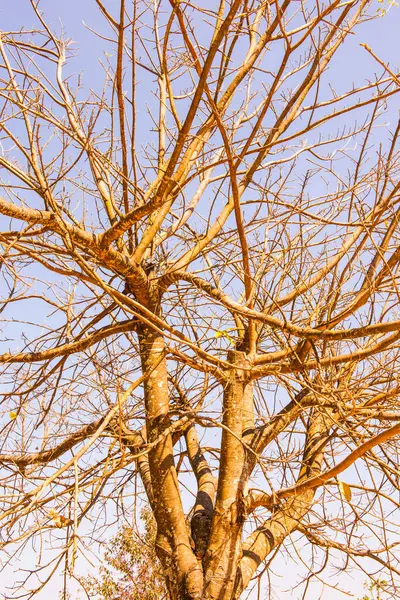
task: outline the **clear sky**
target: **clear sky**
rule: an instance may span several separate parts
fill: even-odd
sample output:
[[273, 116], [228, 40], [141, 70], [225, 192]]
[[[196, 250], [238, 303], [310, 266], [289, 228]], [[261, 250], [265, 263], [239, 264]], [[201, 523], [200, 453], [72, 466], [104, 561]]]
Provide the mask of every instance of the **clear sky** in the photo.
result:
[[[40, 6], [48, 21], [57, 32], [62, 26], [67, 35], [76, 42], [77, 57], [68, 68], [77, 72], [81, 72], [85, 88], [101, 91], [103, 80], [103, 70], [98, 61], [104, 60], [105, 52], [114, 51], [111, 47], [90, 32], [85, 24], [101, 32], [106, 32], [103, 19], [99, 15], [94, 0], [41, 0]], [[367, 52], [360, 47], [360, 43], [367, 43], [382, 60], [390, 63], [394, 71], [398, 72], [400, 68], [400, 8], [393, 8], [386, 16], [358, 28], [355, 35], [338, 51], [331, 73], [331, 85], [345, 88], [348, 83], [353, 80], [360, 84], [380, 69]], [[23, 26], [27, 29], [34, 21], [29, 0], [14, 0], [14, 2], [1, 2], [0, 7], [0, 25], [3, 30], [16, 30]], [[286, 565], [284, 556], [274, 563], [274, 570], [278, 573], [280, 582], [279, 599], [284, 600], [300, 600], [301, 596], [288, 590], [300, 574], [292, 564]], [[343, 588], [347, 589], [350, 597], [362, 597], [365, 577], [362, 573], [345, 574], [332, 572], [331, 582], [333, 587], [340, 578]], [[22, 567], [29, 568], [29, 560], [33, 567], [37, 561], [37, 551], [32, 549], [25, 552], [23, 563], [16, 563], [6, 569], [0, 580], [0, 598], [7, 597], [7, 585], [15, 581], [15, 570]], [[341, 600], [347, 597], [332, 587], [310, 593], [309, 598], [324, 598], [324, 600]], [[41, 593], [37, 596], [38, 600], [56, 599], [61, 582], [61, 575], [55, 577], [52, 583]], [[82, 562], [76, 566], [83, 572], [90, 567]], [[147, 130], [141, 131], [139, 126], [138, 139], [140, 145], [140, 136], [148, 135]], [[110, 7], [116, 6], [120, 3], [115, 0], [109, 2]], [[376, 0], [377, 9], [383, 5]], [[397, 118], [397, 114], [392, 113], [393, 120]], [[307, 562], [308, 557], [304, 555], [303, 560]], [[258, 597], [254, 591], [252, 598]]]

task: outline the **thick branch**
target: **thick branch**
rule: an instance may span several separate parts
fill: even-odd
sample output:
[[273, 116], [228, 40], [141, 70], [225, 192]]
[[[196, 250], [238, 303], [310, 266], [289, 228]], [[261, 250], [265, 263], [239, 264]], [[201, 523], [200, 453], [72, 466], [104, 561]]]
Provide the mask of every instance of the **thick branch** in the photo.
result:
[[194, 474], [197, 481], [197, 491], [196, 500], [191, 521], [191, 532], [195, 547], [196, 556], [203, 558], [208, 544], [214, 505], [217, 482], [202, 451], [194, 423], [188, 427], [185, 433], [185, 437], [189, 460]]
[[11, 454], [0, 454], [0, 463], [15, 464], [20, 468], [24, 468], [30, 465], [39, 464], [46, 464], [58, 458], [71, 449], [76, 445], [97, 431], [103, 420], [103, 417], [94, 422], [84, 426], [80, 429], [68, 437], [62, 442], [53, 448], [39, 452], [30, 454], [15, 455]]

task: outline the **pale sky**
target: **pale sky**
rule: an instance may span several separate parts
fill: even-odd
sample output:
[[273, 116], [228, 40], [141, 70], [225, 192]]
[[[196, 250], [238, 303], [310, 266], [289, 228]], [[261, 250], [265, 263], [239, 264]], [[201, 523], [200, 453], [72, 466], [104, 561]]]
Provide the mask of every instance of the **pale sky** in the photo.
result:
[[[368, 77], [373, 78], [373, 73], [382, 71], [368, 53], [360, 47], [359, 43], [367, 43], [384, 62], [389, 61], [395, 73], [400, 70], [400, 8], [393, 8], [386, 16], [358, 28], [355, 35], [338, 51], [331, 72], [333, 86], [340, 85], [344, 87], [351, 81], [361, 84]], [[97, 12], [95, 0], [41, 0], [40, 7], [50, 24], [58, 31], [62, 24], [67, 35], [76, 42], [79, 55], [68, 68], [81, 72], [85, 87], [101, 90], [103, 79], [103, 71], [99, 64], [99, 60], [104, 58], [104, 52], [109, 49], [85, 27], [85, 23], [96, 29], [104, 30], [104, 22]], [[343, 589], [347, 590], [349, 595], [345, 595], [332, 587], [321, 589], [316, 582], [311, 588], [307, 599], [341, 600], [362, 597], [365, 592], [363, 586], [366, 577], [362, 572], [336, 573], [331, 569], [331, 585], [335, 586], [339, 580]], [[273, 564], [273, 569], [277, 574], [277, 597], [281, 600], [301, 600], [302, 591], [290, 591], [291, 587], [305, 571], [290, 562], [286, 564], [285, 556], [281, 553], [279, 558]], [[0, 6], [1, 28], [5, 30], [16, 30], [23, 26], [28, 29], [34, 20], [29, 0], [14, 0], [14, 2], [2, 2]], [[7, 587], [16, 580], [16, 570], [35, 566], [38, 557], [37, 550], [27, 549], [22, 563], [13, 562], [0, 577], [0, 598], [8, 598]], [[62, 582], [61, 575], [56, 575], [51, 583], [37, 596], [38, 600], [56, 599]], [[82, 561], [78, 561], [77, 568], [79, 572], [90, 572], [90, 566]], [[138, 136], [139, 144], [141, 134], [146, 136], [146, 131], [141, 132], [139, 127]], [[250, 596], [252, 600], [258, 597], [255, 590]], [[389, 118], [397, 119], [397, 114], [389, 115]], [[119, 2], [115, 1], [108, 4], [118, 6]], [[351, 473], [346, 473], [344, 477], [351, 478]], [[376, 0], [377, 8], [383, 6]], [[306, 554], [302, 560], [307, 561]], [[215, 0], [211, 4], [215, 7]], [[75, 589], [72, 583], [71, 590]]]

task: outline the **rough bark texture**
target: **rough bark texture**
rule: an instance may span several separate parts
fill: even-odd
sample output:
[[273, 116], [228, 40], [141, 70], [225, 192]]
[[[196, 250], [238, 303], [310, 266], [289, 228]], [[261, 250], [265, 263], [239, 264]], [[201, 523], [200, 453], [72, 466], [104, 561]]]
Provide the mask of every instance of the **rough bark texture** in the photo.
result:
[[157, 525], [156, 549], [165, 573], [168, 587], [172, 599], [197, 600], [202, 597], [202, 570], [192, 550], [184, 513], [179, 492], [179, 486], [174, 462], [172, 437], [170, 433], [164, 433], [170, 425], [168, 384], [164, 343], [163, 337], [155, 333], [150, 328], [142, 327], [139, 333], [143, 371], [150, 373], [144, 385], [144, 392], [147, 417], [146, 423], [147, 438], [150, 443], [161, 437], [161, 441], [149, 451], [149, 464], [153, 494], [154, 514]]
[[245, 519], [244, 508], [244, 492], [248, 474], [246, 470], [246, 451], [242, 441], [244, 423], [248, 420], [245, 403], [245, 391], [247, 383], [243, 369], [249, 364], [244, 353], [231, 351], [228, 356], [228, 360], [232, 364], [232, 368], [227, 377], [223, 398], [223, 426], [221, 448], [220, 471], [214, 512], [208, 549], [204, 560], [205, 574], [205, 598], [212, 600], [224, 600], [232, 597], [236, 578], [238, 561], [241, 553], [242, 533], [243, 524]]
[[[377, 64], [362, 80], [345, 86], [340, 57], [335, 67], [335, 53], [349, 40], [348, 60], [356, 55], [354, 29], [377, 14], [376, 0], [365, 0], [221, 0], [216, 3], [174, 0], [97, 1], [85, 3], [103, 19], [98, 40], [104, 47], [104, 86], [84, 65], [76, 70], [74, 32], [56, 33], [42, 15], [52, 0], [25, 1], [34, 22], [30, 31], [13, 24], [0, 34], [0, 322], [0, 419], [1, 439], [0, 550], [18, 543], [23, 550], [36, 535], [52, 539], [55, 513], [60, 532], [65, 523], [65, 549], [47, 568], [65, 564], [66, 579], [85, 544], [78, 530], [83, 519], [96, 524], [92, 539], [106, 539], [112, 516], [136, 511], [145, 492], [157, 525], [156, 547], [171, 600], [237, 600], [291, 533], [316, 546], [315, 565], [330, 546], [338, 549], [336, 507], [343, 511], [348, 556], [355, 557], [364, 540], [359, 523], [376, 539], [386, 539], [376, 562], [400, 577], [399, 560], [386, 544], [393, 491], [398, 488], [399, 382], [400, 164], [399, 75], [367, 44], [356, 45], [363, 66]], [[362, 462], [353, 504], [337, 476], [356, 460]], [[134, 488], [141, 500], [134, 504], [125, 484], [139, 476]], [[364, 515], [381, 517], [379, 532]], [[27, 578], [42, 580], [44, 571], [31, 570]], [[312, 510], [316, 492], [325, 510]], [[98, 65], [98, 45], [91, 57]], [[96, 509], [103, 498], [108, 508]]]

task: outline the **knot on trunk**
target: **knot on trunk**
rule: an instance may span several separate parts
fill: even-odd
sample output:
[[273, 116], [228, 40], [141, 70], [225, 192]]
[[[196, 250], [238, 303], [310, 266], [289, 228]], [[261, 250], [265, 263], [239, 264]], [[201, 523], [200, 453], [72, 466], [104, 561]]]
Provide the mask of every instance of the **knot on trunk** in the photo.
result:
[[212, 516], [208, 510], [200, 510], [193, 515], [191, 522], [191, 534], [195, 546], [194, 550], [197, 557], [199, 558], [203, 558], [207, 549], [209, 540], [210, 530], [211, 530]]

